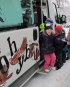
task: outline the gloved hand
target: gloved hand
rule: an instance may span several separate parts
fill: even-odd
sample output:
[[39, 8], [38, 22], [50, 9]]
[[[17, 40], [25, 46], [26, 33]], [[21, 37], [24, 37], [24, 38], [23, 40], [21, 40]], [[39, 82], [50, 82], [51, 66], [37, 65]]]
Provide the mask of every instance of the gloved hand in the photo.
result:
[[64, 38], [60, 40], [64, 41], [62, 42], [66, 42], [68, 41]]
[[62, 49], [64, 50], [62, 51], [67, 52], [68, 50], [68, 48], [66, 47]]

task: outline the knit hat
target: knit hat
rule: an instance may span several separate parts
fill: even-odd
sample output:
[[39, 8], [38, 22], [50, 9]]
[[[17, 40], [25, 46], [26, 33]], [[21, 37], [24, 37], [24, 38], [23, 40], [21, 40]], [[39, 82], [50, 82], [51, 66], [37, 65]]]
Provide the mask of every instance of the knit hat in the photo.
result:
[[51, 29], [52, 30], [53, 29], [51, 25], [52, 24], [45, 24], [45, 30]]
[[53, 20], [51, 18], [47, 18], [49, 19], [46, 19], [45, 23], [49, 23], [49, 24], [53, 25]]
[[44, 24], [44, 23], [40, 24], [40, 28], [43, 32], [45, 27]]
[[55, 27], [55, 31], [57, 31], [59, 33], [63, 32], [62, 31], [62, 26], [59, 25]]

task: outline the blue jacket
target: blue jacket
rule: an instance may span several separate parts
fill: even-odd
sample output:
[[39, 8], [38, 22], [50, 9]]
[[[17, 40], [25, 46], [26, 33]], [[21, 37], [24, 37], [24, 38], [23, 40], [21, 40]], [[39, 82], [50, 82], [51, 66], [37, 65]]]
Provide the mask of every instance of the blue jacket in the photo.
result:
[[42, 31], [39, 35], [39, 39], [40, 47], [41, 52], [45, 54], [50, 54], [55, 51], [54, 44], [54, 43], [58, 42], [58, 40], [55, 35], [51, 34], [51, 35], [44, 34]]

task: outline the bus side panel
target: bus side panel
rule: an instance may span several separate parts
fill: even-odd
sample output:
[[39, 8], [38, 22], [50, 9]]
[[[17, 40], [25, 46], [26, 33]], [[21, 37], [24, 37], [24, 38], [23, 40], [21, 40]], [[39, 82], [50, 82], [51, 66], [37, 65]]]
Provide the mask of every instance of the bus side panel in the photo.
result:
[[[5, 84], [5, 87], [7, 87], [20, 77], [22, 75], [33, 66], [39, 61], [39, 55], [40, 57], [39, 52], [40, 54], [39, 47], [39, 42], [38, 44], [39, 38], [38, 31], [38, 27], [33, 27], [31, 28], [24, 29], [20, 30], [17, 30], [5, 32], [0, 33], [0, 76], [1, 80], [0, 82], [0, 86]], [[37, 30], [37, 40], [35, 37], [35, 41], [33, 37], [34, 32], [33, 34], [34, 29]]]

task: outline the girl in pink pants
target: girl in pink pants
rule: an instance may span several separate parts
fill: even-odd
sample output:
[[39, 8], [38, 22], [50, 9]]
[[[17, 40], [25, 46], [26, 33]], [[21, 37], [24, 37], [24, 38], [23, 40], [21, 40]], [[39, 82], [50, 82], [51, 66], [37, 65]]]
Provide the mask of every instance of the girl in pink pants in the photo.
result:
[[55, 67], [54, 67], [56, 59], [55, 53], [54, 52], [50, 54], [44, 54], [44, 59], [45, 61], [44, 66], [44, 70], [46, 70], [46, 72], [49, 72], [49, 68], [48, 70], [49, 66], [51, 69], [55, 70]]
[[41, 36], [39, 36], [40, 46], [40, 50], [44, 55], [44, 59], [45, 61], [44, 66], [44, 70], [45, 72], [49, 72], [50, 71], [49, 67], [54, 70], [57, 69], [53, 66], [55, 65], [56, 57], [55, 53], [53, 52], [55, 52], [54, 43], [59, 43], [59, 41], [56, 36], [52, 33], [53, 28], [52, 27], [50, 24], [45, 24], [45, 29], [42, 33], [41, 31], [39, 35]]

